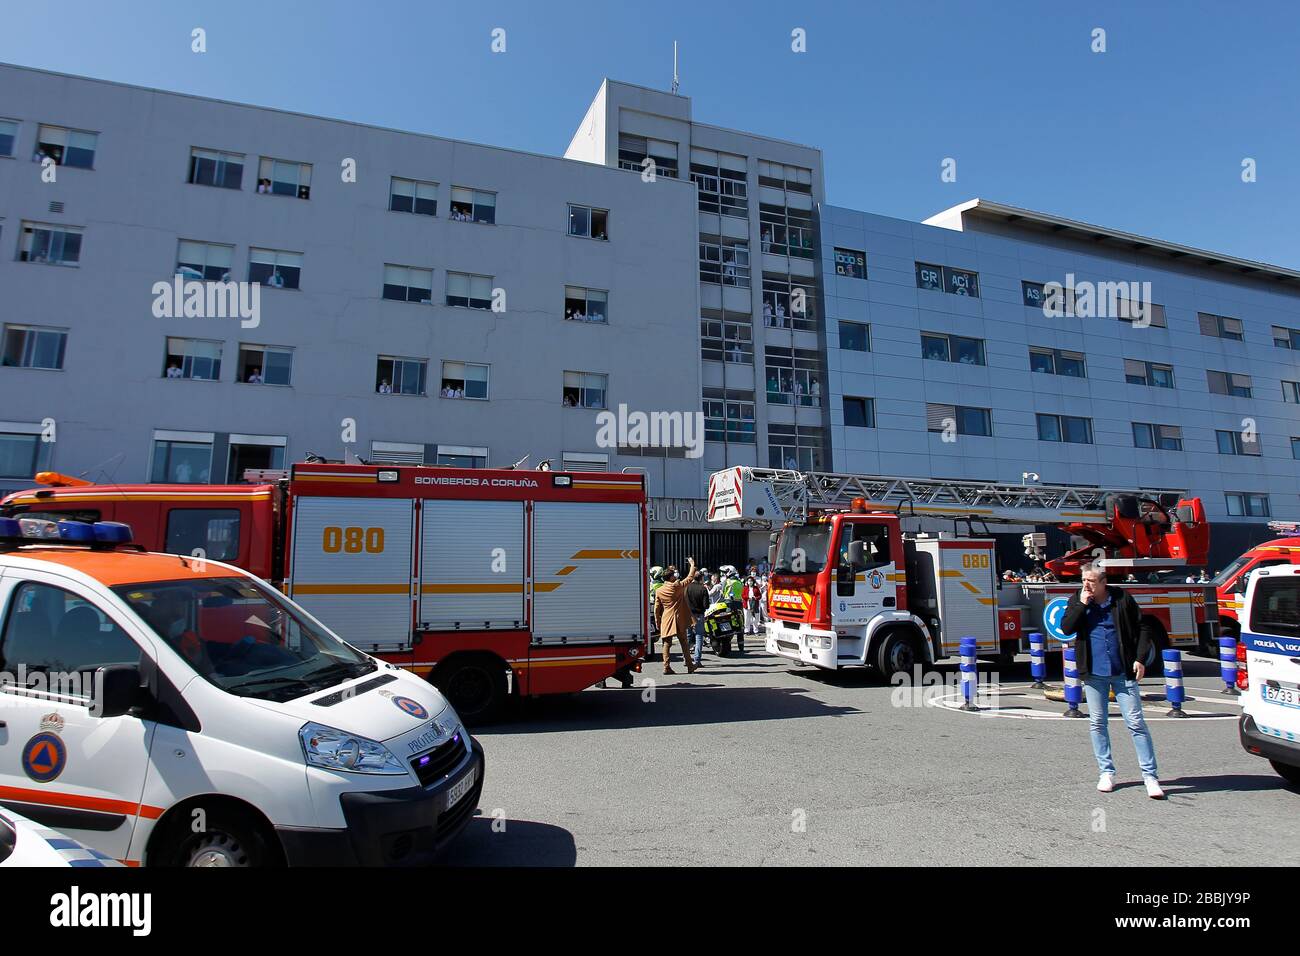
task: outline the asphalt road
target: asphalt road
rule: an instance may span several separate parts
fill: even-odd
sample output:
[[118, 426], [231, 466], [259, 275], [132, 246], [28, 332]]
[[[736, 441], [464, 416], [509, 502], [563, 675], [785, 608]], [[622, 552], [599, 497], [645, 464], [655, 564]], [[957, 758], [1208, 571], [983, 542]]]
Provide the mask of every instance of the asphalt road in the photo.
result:
[[[1300, 793], [1286, 788], [1265, 760], [1246, 754], [1238, 744], [1234, 706], [1218, 696], [1217, 662], [1187, 657], [1188, 709], [1204, 716], [1165, 721], [1160, 679], [1145, 681], [1147, 711], [1168, 800], [1150, 800], [1141, 784], [1131, 740], [1117, 715], [1110, 722], [1119, 782], [1112, 795], [1098, 794], [1087, 720], [1057, 719], [1062, 708], [1027, 690], [1027, 662], [1002, 675], [1001, 716], [969, 714], [898, 691], [867, 670], [826, 674], [751, 650], [743, 659], [706, 657], [703, 671], [663, 678], [660, 664], [647, 664], [637, 689], [596, 688], [565, 698], [535, 702], [511, 721], [478, 730], [488, 758], [479, 814], [443, 859], [448, 865], [972, 865], [1293, 865], [1300, 856]], [[940, 668], [951, 681], [955, 667]]]

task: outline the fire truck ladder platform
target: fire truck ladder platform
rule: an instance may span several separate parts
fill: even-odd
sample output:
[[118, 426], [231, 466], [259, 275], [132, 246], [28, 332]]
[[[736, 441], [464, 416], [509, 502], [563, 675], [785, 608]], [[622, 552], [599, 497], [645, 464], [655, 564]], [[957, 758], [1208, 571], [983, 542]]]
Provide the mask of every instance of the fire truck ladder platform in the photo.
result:
[[743, 485], [767, 484], [788, 521], [806, 521], [809, 510], [844, 510], [857, 498], [865, 499], [867, 511], [891, 511], [902, 517], [931, 517], [1019, 524], [1109, 524], [1104, 502], [1110, 495], [1132, 495], [1159, 500], [1162, 495], [1184, 495], [1176, 489], [1114, 489], [1083, 485], [1003, 483], [973, 480], [928, 479], [743, 467], [735, 469]]

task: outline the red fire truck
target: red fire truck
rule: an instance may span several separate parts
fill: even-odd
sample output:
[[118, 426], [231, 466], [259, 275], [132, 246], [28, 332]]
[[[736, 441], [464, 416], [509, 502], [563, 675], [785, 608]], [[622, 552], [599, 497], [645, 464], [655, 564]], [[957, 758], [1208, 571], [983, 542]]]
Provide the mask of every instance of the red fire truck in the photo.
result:
[[1283, 565], [1300, 564], [1300, 522], [1286, 521], [1269, 521], [1268, 528], [1284, 536], [1259, 544], [1242, 554], [1219, 573], [1212, 582], [1217, 591], [1218, 611], [1223, 632], [1234, 637], [1240, 635], [1239, 613], [1242, 609], [1249, 580], [1253, 573], [1260, 568]]
[[627, 684], [646, 654], [648, 596], [646, 491], [642, 475], [303, 462], [283, 474], [252, 474], [256, 483], [241, 485], [96, 485], [54, 474], [38, 476], [45, 486], [11, 494], [0, 503], [0, 513], [121, 521], [132, 526], [136, 542], [149, 549], [233, 563], [271, 582], [326, 624], [366, 652], [425, 676], [440, 688], [464, 719], [481, 721], [497, 714], [510, 693], [525, 696], [576, 692], [611, 676]]
[[[1161, 637], [1146, 664], [1150, 673], [1160, 673], [1162, 647], [1211, 648], [1218, 632], [1212, 587], [1175, 583], [1121, 584], [1121, 576], [1203, 564], [1210, 540], [1200, 500], [1151, 491], [1119, 492], [1083, 487], [917, 479], [739, 467], [711, 475], [708, 518], [782, 529], [772, 535], [766, 645], [768, 652], [826, 669], [872, 665], [887, 677], [957, 654], [962, 637], [976, 637], [981, 655], [1006, 659], [1028, 648], [1028, 633], [1039, 630], [1061, 646], [1060, 620], [1084, 564], [1099, 560], [1113, 582], [1130, 591]], [[988, 523], [1058, 526], [1084, 542], [1065, 556], [1045, 563], [1057, 583], [1005, 582], [998, 571], [993, 537], [973, 530]], [[936, 517], [966, 523], [968, 534], [902, 533], [902, 520], [911, 517]], [[1022, 539], [1031, 558], [1043, 560], [1046, 534], [1030, 533]]]

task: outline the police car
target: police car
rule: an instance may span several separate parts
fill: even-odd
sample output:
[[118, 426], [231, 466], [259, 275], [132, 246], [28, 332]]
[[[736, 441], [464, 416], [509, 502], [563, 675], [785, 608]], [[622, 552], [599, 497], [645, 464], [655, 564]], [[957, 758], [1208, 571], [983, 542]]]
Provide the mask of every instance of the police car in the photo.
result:
[[476, 808], [483, 780], [484, 753], [437, 690], [425, 681], [357, 650], [263, 581], [217, 561], [145, 552], [130, 545], [130, 529], [123, 524], [0, 518], [0, 804], [128, 865], [386, 864], [424, 862], [463, 829]]
[[60, 832], [42, 826], [11, 811], [0, 809], [0, 868], [33, 867], [57, 867], [90, 868], [118, 867], [122, 865], [103, 854], [86, 846]]
[[1268, 759], [1275, 771], [1294, 786], [1300, 787], [1300, 565], [1259, 569], [1252, 577], [1238, 618], [1241, 629], [1237, 651], [1238, 666], [1237, 685], [1242, 695], [1243, 713], [1238, 724], [1241, 743], [1248, 752]]

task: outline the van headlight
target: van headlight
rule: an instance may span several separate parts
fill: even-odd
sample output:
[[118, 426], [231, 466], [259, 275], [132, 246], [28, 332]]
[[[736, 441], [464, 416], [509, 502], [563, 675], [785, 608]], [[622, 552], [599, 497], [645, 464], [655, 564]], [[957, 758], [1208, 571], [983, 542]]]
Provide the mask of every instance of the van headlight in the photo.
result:
[[375, 774], [403, 774], [409, 771], [389, 749], [380, 743], [361, 736], [349, 734], [337, 729], [315, 723], [307, 723], [300, 729], [299, 736], [306, 761], [309, 765], [340, 771]]

